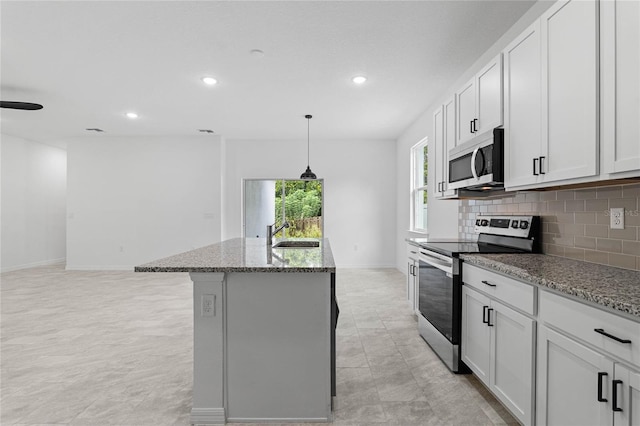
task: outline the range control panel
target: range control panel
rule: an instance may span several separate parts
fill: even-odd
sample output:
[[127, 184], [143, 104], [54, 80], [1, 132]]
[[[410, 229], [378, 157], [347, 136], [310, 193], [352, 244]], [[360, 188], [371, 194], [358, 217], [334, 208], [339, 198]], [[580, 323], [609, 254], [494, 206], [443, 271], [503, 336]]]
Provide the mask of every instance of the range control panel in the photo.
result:
[[535, 217], [533, 216], [478, 216], [475, 222], [475, 232], [479, 233], [510, 236], [525, 238], [529, 237], [533, 222]]

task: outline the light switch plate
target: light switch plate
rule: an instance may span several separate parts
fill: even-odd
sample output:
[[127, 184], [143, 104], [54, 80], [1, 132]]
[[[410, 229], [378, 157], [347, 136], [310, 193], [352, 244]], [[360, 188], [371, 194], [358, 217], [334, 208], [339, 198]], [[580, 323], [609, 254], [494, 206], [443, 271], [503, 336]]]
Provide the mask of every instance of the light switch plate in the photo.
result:
[[624, 208], [610, 208], [610, 229], [624, 229]]

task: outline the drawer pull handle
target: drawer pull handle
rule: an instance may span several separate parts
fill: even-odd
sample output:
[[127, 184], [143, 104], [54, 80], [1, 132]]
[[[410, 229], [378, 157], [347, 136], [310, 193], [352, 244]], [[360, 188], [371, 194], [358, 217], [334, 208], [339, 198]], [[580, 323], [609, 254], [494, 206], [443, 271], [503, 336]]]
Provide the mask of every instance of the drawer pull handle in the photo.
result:
[[488, 324], [487, 314], [488, 306], [483, 306], [483, 321], [481, 321], [485, 324]]
[[496, 284], [489, 283], [488, 281], [484, 280], [481, 281], [481, 282], [486, 285], [492, 287], [496, 287]]
[[602, 396], [603, 384], [603, 377], [609, 376], [608, 375], [608, 373], [604, 372], [598, 372], [598, 380], [597, 393], [598, 391], [597, 400], [600, 402], [608, 402], [608, 400]]
[[602, 329], [594, 329], [594, 331], [607, 337], [624, 344], [632, 344], [631, 340], [627, 339], [622, 339], [616, 336], [610, 334], [606, 332]]
[[618, 396], [617, 385], [623, 383], [622, 380], [613, 380], [612, 383], [612, 388], [613, 386], [612, 392], [613, 396], [612, 409], [615, 412], [622, 412], [623, 410], [617, 406], [617, 398]]

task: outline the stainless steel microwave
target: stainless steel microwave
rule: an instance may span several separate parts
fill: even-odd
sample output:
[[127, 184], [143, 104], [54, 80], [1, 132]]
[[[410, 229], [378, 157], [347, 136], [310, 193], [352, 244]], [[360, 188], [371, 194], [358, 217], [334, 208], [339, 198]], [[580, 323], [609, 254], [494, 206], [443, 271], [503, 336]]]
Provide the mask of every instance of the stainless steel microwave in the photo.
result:
[[455, 148], [449, 151], [449, 188], [461, 190], [484, 192], [485, 191], [504, 190], [504, 129], [495, 127], [492, 132], [487, 132], [486, 136]]

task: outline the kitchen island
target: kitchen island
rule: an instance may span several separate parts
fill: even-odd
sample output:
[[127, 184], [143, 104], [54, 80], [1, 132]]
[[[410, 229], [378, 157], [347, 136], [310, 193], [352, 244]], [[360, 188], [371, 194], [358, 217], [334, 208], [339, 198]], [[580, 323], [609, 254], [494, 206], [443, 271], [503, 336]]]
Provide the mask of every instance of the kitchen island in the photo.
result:
[[335, 393], [335, 327], [337, 319], [337, 305], [335, 299], [335, 265], [328, 240], [324, 238], [316, 248], [269, 248], [264, 238], [248, 239], [236, 238], [135, 267], [135, 272], [188, 272], [194, 285], [194, 376], [191, 424], [222, 424], [226, 422], [326, 422], [332, 421], [332, 397]]

